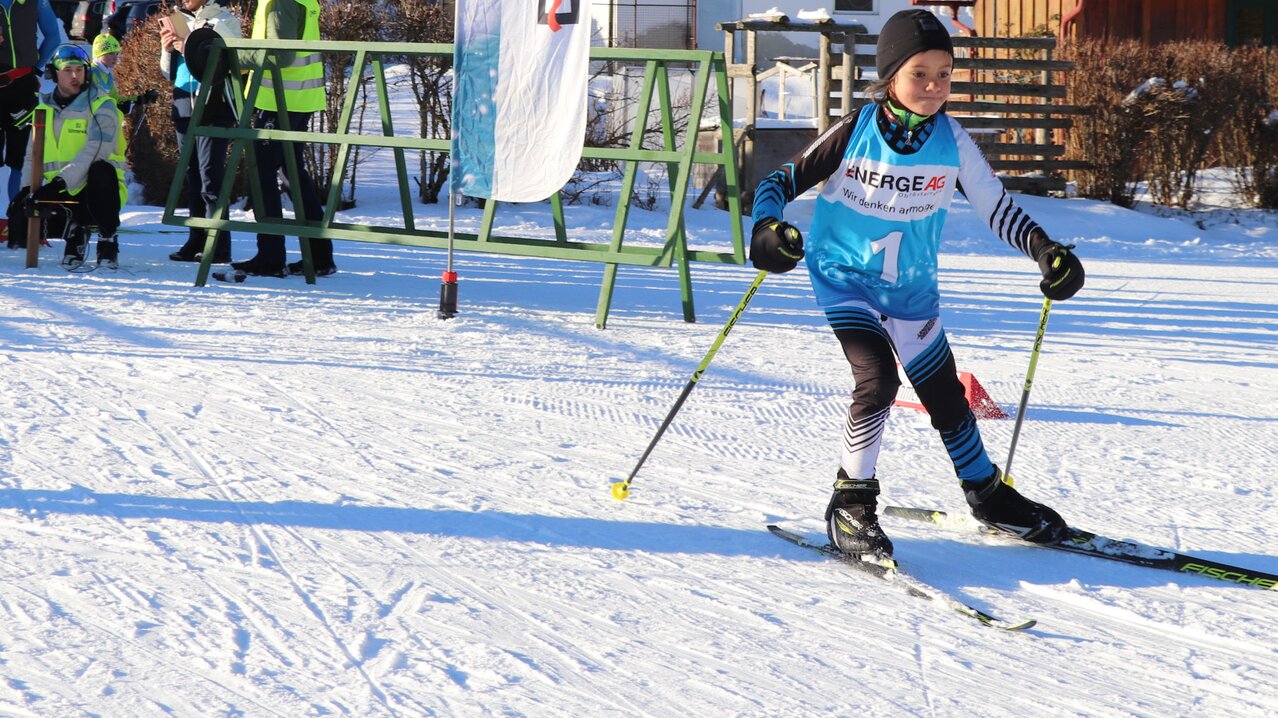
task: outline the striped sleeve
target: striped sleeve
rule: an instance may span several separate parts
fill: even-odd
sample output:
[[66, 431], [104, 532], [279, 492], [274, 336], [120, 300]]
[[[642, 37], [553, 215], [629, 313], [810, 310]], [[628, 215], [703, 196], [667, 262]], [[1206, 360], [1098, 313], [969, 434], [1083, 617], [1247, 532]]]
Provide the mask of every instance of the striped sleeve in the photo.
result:
[[959, 182], [964, 194], [979, 216], [985, 217], [992, 231], [1002, 240], [1028, 257], [1033, 257], [1031, 240], [1036, 231], [1046, 237], [1045, 233], [1037, 222], [1014, 202], [1012, 195], [1007, 192], [970, 136], [954, 118], [949, 118], [960, 154]]
[[796, 197], [828, 178], [838, 169], [857, 120], [857, 111], [841, 119], [799, 153], [761, 180], [754, 193], [752, 216], [756, 224], [763, 219], [783, 219], [785, 206]]

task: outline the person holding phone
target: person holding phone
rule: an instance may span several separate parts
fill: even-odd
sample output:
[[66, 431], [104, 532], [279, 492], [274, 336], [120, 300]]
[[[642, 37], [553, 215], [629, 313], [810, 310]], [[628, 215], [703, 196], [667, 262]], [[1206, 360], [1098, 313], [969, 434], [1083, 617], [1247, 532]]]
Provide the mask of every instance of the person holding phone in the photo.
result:
[[[236, 53], [241, 67], [250, 68], [261, 77], [261, 88], [255, 99], [253, 126], [258, 129], [308, 130], [313, 114], [326, 108], [326, 91], [322, 58], [319, 52], [245, 50]], [[323, 219], [323, 209], [318, 190], [306, 167], [305, 158], [306, 145], [300, 142], [258, 141], [254, 143], [258, 178], [262, 192], [262, 206], [256, 208], [258, 221], [282, 218], [282, 184], [290, 181], [285, 170], [285, 152], [293, 152], [296, 163], [302, 208], [294, 208], [297, 216], [313, 223]], [[320, 0], [258, 0], [252, 26], [252, 39], [266, 39], [320, 41]], [[249, 275], [282, 277], [303, 273], [303, 262], [287, 263], [283, 235], [262, 233], [257, 235], [257, 254], [249, 260], [233, 263], [233, 268]], [[332, 239], [312, 237], [309, 241], [316, 276], [327, 276], [336, 273]], [[269, 56], [280, 68], [286, 112], [277, 107], [273, 73], [263, 70]]]
[[[162, 17], [159, 30], [161, 45], [160, 70], [173, 85], [172, 118], [179, 146], [183, 145], [190, 128], [190, 121], [200, 80], [194, 77], [184, 57], [185, 39], [192, 30], [208, 27], [224, 38], [235, 39], [242, 37], [240, 20], [216, 0], [180, 0], [181, 6], [172, 17]], [[194, 161], [188, 164], [186, 175], [187, 206], [191, 217], [210, 217], [215, 209], [218, 193], [224, 177], [229, 139], [196, 136]], [[190, 228], [187, 240], [181, 248], [169, 255], [170, 261], [200, 262], [205, 240], [205, 230]], [[231, 109], [218, 93], [205, 109], [202, 120], [205, 125], [230, 127], [234, 124]], [[229, 231], [218, 231], [215, 242], [213, 262], [226, 263], [231, 261], [231, 237]]]

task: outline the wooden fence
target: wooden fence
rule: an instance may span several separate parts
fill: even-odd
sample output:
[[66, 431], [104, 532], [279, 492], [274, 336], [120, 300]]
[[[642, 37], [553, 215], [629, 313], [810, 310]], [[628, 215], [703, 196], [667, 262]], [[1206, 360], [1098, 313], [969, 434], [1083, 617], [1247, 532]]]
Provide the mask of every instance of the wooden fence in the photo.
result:
[[[1082, 110], [1064, 103], [1067, 76], [1074, 63], [1053, 58], [1057, 39], [1050, 37], [1016, 38], [978, 37], [953, 37], [956, 52], [954, 81], [948, 110], [973, 136], [1008, 189], [1040, 193], [1065, 190], [1064, 170], [1088, 168], [1088, 162], [1065, 159], [1064, 131], [1073, 126], [1072, 117]], [[726, 36], [725, 51], [731, 59], [737, 31], [744, 33], [745, 62], [728, 65], [729, 77], [744, 79], [746, 98], [745, 134], [752, 134], [757, 118], [756, 32], [819, 32], [817, 120], [814, 137], [824, 131], [833, 121], [869, 101], [861, 93], [874, 78], [876, 34], [869, 34], [860, 23], [793, 24], [786, 22], [751, 21], [719, 24]], [[742, 161], [747, 188], [758, 179], [750, 142]]]
[[[1082, 111], [1077, 107], [1064, 104], [1066, 75], [1074, 66], [1072, 62], [1053, 58], [1057, 39], [1050, 37], [1019, 38], [955, 37], [955, 72], [947, 111], [971, 133], [1008, 189], [1039, 193], [1065, 190], [1064, 170], [1088, 168], [1088, 162], [1065, 159], [1064, 131], [1073, 126], [1073, 117]], [[856, 94], [869, 84], [864, 71], [874, 69], [874, 48], [878, 35], [849, 35], [843, 47], [850, 60], [839, 63], [840, 68], [850, 64], [852, 70], [831, 82], [832, 92], [839, 91], [841, 99], [850, 74], [852, 109], [869, 100]]]

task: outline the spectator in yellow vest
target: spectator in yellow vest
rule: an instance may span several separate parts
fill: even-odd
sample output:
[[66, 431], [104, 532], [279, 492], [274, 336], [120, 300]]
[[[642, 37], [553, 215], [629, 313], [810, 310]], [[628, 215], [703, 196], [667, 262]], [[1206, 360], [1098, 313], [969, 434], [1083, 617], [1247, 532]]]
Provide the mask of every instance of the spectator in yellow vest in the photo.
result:
[[[116, 234], [120, 221], [120, 210], [128, 197], [124, 179], [125, 147], [120, 114], [110, 95], [94, 87], [89, 74], [90, 59], [84, 48], [66, 43], [56, 49], [46, 73], [56, 82], [52, 91], [40, 95], [35, 111], [44, 114], [45, 120], [41, 166], [34, 165], [31, 147], [26, 158], [28, 184], [19, 193], [28, 199], [21, 203], [24, 217], [10, 216], [13, 232], [26, 229], [25, 219], [35, 212], [45, 219], [47, 234], [66, 238], [63, 266], [73, 270], [84, 263], [89, 226], [97, 226], [100, 236], [97, 246], [97, 264], [113, 268], [118, 266], [118, 246]], [[41, 185], [31, 194], [36, 173], [40, 173]]]
[[100, 92], [104, 92], [116, 100], [118, 109], [127, 116], [136, 105], [144, 105], [154, 103], [158, 98], [158, 90], [149, 89], [139, 95], [123, 95], [119, 90], [114, 77], [114, 68], [118, 63], [122, 49], [118, 40], [110, 34], [100, 34], [93, 40], [92, 47], [93, 64], [90, 69], [91, 78], [94, 85]]
[[[322, 59], [317, 52], [278, 52], [271, 55], [281, 69], [285, 107], [283, 113], [276, 105], [273, 72], [262, 70], [268, 55], [267, 51], [249, 51], [237, 54], [241, 66], [262, 73], [262, 87], [255, 100], [253, 127], [261, 129], [307, 130], [314, 113], [325, 108], [326, 100]], [[252, 26], [252, 39], [319, 40], [319, 0], [259, 0]], [[258, 177], [263, 193], [262, 206], [257, 208], [257, 218], [260, 222], [282, 217], [281, 182], [286, 186], [289, 180], [284, 170], [286, 145], [278, 141], [260, 141], [255, 143]], [[253, 275], [282, 277], [302, 272], [302, 262], [287, 263], [283, 235], [262, 233], [257, 236], [257, 253], [252, 259], [232, 263], [235, 269]], [[298, 214], [311, 222], [322, 219], [323, 210], [318, 191], [304, 164], [305, 144], [292, 142], [291, 149], [296, 160], [302, 205]], [[316, 275], [327, 276], [336, 272], [331, 239], [311, 239], [310, 244]]]

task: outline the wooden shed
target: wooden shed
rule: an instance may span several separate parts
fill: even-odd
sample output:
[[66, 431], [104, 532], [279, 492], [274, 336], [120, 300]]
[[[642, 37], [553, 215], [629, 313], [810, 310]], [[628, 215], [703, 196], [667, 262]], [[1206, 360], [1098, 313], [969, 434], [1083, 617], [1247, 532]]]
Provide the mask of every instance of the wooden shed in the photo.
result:
[[[976, 0], [973, 10], [975, 31], [981, 36], [1014, 37], [1048, 33], [1057, 35], [1064, 41], [1085, 38], [1133, 39], [1152, 44], [1178, 40], [1215, 40], [1234, 46], [1252, 43], [1270, 45], [1278, 44], [1278, 3], [1271, 0]], [[1059, 32], [1064, 20], [1065, 33]]]

